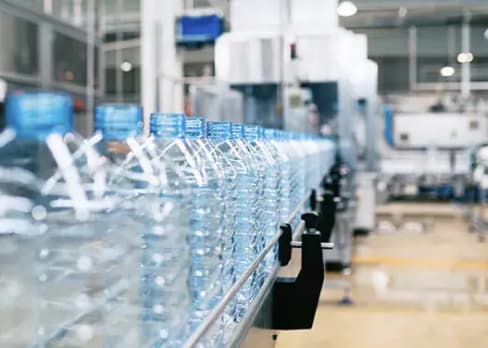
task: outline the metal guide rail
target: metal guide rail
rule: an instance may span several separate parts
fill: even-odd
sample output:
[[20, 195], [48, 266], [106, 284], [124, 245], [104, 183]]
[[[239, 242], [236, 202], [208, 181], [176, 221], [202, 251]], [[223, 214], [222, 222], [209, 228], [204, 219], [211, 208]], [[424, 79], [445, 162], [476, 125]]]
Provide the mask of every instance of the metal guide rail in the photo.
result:
[[[322, 249], [333, 249], [334, 243], [322, 242], [320, 234], [315, 228], [317, 223], [318, 214], [314, 212], [302, 215], [302, 220], [293, 232], [290, 225], [311, 201], [311, 208], [316, 206], [316, 194], [313, 189], [303, 199], [289, 216], [286, 223], [282, 224], [277, 232], [268, 242], [265, 247], [226, 293], [221, 300], [195, 330], [183, 346], [185, 348], [198, 347], [199, 343], [222, 315], [234, 297], [258, 268], [270, 251], [278, 244], [279, 248], [279, 258], [281, 266], [286, 265], [291, 257], [291, 248], [303, 248], [302, 257], [302, 270], [295, 282], [285, 279], [277, 278], [279, 264], [275, 265], [268, 275], [266, 280], [247, 310], [246, 314], [236, 328], [227, 346], [232, 347], [239, 347], [254, 321], [260, 308], [267, 297], [271, 294], [273, 295], [273, 317], [270, 329], [298, 329], [311, 327], [317, 304], [308, 306], [310, 310], [303, 310], [304, 303], [291, 300], [297, 288], [302, 292], [309, 293], [310, 281], [316, 281], [316, 294], [311, 293], [309, 298], [317, 297], [311, 302], [317, 302], [324, 279], [324, 268], [322, 256]], [[305, 323], [290, 322], [290, 318], [298, 322], [303, 315], [307, 316]], [[310, 246], [314, 247], [314, 255], [308, 250]], [[288, 250], [283, 250], [285, 245]], [[285, 310], [289, 313], [281, 313]], [[296, 314], [294, 318], [290, 317]], [[297, 240], [301, 237], [301, 241]]]

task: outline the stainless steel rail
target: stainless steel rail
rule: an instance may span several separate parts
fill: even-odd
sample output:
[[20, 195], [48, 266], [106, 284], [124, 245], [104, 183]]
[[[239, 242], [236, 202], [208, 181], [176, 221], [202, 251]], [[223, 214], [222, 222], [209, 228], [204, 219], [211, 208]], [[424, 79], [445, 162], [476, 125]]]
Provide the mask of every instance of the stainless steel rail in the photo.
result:
[[246, 313], [240, 324], [236, 328], [232, 338], [228, 343], [228, 347], [237, 348], [242, 343], [258, 314], [258, 310], [262, 307], [273, 286], [275, 278], [280, 268], [278, 264], [276, 264], [271, 271], [265, 282], [262, 286], [256, 297], [248, 308]]
[[196, 329], [183, 346], [183, 348], [192, 348], [196, 346], [199, 341], [203, 338], [206, 333], [223, 313], [227, 306], [252, 274], [257, 270], [262, 261], [278, 241], [281, 235], [281, 230], [268, 242], [263, 250], [259, 254], [247, 269], [237, 280], [231, 288], [227, 292], [218, 304], [208, 315], [202, 322], [198, 328]]

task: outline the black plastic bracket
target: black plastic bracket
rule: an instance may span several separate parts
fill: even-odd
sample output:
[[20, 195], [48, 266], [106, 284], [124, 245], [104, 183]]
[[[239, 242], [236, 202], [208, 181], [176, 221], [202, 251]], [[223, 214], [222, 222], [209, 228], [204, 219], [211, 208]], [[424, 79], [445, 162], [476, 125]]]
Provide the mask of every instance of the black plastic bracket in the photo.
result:
[[325, 192], [322, 196], [322, 200], [320, 203], [319, 218], [317, 224], [317, 229], [321, 234], [321, 238], [322, 242], [329, 242], [333, 229], [335, 225], [337, 204], [336, 200], [331, 192]]
[[313, 211], [315, 211], [317, 207], [317, 193], [315, 189], [313, 189], [311, 190], [310, 199], [310, 209]]
[[[321, 241], [320, 233], [316, 232], [302, 234], [301, 270], [296, 278], [277, 278], [273, 290], [273, 321], [272, 328], [278, 330], [289, 330], [308, 329], [312, 327], [318, 303], [324, 280], [324, 266], [322, 254]], [[317, 218], [317, 214], [304, 214], [311, 224]]]
[[290, 224], [284, 223], [280, 225], [281, 232], [282, 232], [278, 242], [278, 256], [281, 266], [287, 266], [291, 258], [292, 248], [291, 249], [292, 233], [292, 229]]

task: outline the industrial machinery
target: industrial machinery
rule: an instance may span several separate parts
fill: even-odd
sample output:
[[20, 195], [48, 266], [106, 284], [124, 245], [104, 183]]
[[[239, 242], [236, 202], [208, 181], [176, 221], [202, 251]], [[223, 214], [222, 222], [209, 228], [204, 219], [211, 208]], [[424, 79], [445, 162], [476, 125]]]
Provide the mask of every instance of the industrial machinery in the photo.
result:
[[[327, 213], [334, 208], [329, 204], [322, 204], [319, 210], [315, 191], [310, 191], [289, 216], [288, 221], [281, 225], [280, 229], [259, 254], [248, 268], [236, 281], [221, 300], [194, 332], [184, 345], [185, 348], [195, 347], [213, 327], [219, 321], [227, 306], [232, 301], [234, 297], [252, 276], [267, 255], [277, 246], [280, 266], [286, 266], [291, 260], [293, 248], [301, 248], [300, 271], [296, 277], [280, 277], [279, 266], [275, 267], [246, 311], [246, 315], [237, 326], [231, 336], [229, 347], [274, 347], [277, 336], [277, 330], [289, 330], [308, 329], [312, 327], [321, 291], [324, 284], [324, 265], [323, 254], [333, 249], [334, 244], [327, 241], [334, 224], [333, 215]], [[297, 216], [301, 216], [301, 222], [294, 231], [290, 226]], [[313, 209], [303, 213], [305, 207], [314, 207], [317, 211]]]
[[226, 85], [202, 84], [198, 85], [192, 85], [189, 89], [191, 104], [191, 112], [195, 115], [209, 115], [205, 118], [209, 121], [228, 121], [236, 123], [244, 123], [244, 111], [243, 98], [242, 94], [230, 88]]
[[378, 174], [374, 172], [367, 172], [366, 171], [357, 173], [356, 178], [356, 199], [357, 201], [355, 218], [353, 224], [353, 230], [355, 234], [367, 234], [374, 230], [376, 224], [375, 220], [376, 212], [376, 202], [377, 180]]
[[380, 167], [382, 174], [382, 179], [388, 186], [391, 199], [448, 199], [465, 200], [467, 180], [470, 174], [470, 154], [474, 146], [485, 141], [488, 130], [488, 123], [485, 115], [473, 113], [394, 113], [392, 108], [386, 108], [384, 119], [384, 143], [381, 149], [381, 156]]
[[470, 188], [469, 211], [468, 215], [471, 229], [479, 234], [481, 242], [483, 241], [488, 230], [488, 204], [487, 200], [488, 188], [488, 144], [484, 144], [479, 146], [475, 149], [473, 158]]
[[[339, 246], [328, 258], [326, 262], [334, 262], [345, 267], [350, 266], [352, 238], [355, 216], [355, 177], [358, 170], [358, 143], [355, 128], [357, 119], [361, 117], [366, 125], [364, 138], [372, 140], [363, 145], [364, 169], [375, 170], [375, 141], [377, 93], [377, 64], [367, 59], [367, 37], [339, 28], [336, 13], [337, 1], [305, 0], [272, 0], [264, 2], [256, 0], [233, 0], [230, 5], [231, 31], [217, 38], [215, 49], [216, 80], [243, 94], [244, 121], [268, 126], [309, 133], [332, 135], [336, 137], [342, 166], [347, 169], [347, 180], [340, 179], [342, 188], [339, 205], [338, 223], [331, 240], [340, 241]], [[324, 20], [324, 14], [331, 17]]]

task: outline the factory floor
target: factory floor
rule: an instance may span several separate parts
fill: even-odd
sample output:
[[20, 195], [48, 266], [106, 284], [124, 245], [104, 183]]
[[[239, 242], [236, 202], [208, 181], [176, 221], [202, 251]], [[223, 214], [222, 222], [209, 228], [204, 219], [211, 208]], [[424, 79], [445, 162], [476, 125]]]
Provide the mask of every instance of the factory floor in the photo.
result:
[[[313, 329], [304, 331], [279, 332], [276, 348], [311, 348], [315, 347], [334, 348], [376, 348], [380, 347], [403, 348], [488, 348], [488, 241], [480, 242], [478, 234], [469, 231], [462, 207], [449, 204], [394, 203], [377, 208], [377, 229], [367, 236], [355, 238], [353, 260], [350, 274], [327, 274], [326, 287], [322, 294]], [[352, 305], [339, 304], [346, 294], [349, 285]]]

